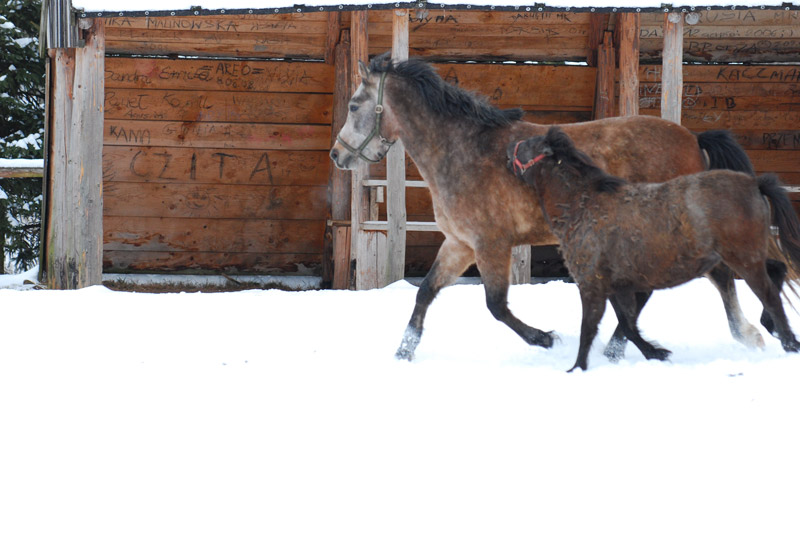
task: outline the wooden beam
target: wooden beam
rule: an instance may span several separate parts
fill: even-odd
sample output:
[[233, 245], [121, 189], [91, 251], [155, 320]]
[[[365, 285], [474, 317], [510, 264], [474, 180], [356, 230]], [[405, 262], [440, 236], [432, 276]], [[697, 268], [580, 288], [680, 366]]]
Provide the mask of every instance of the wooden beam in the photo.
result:
[[[406, 171], [405, 153], [402, 141], [398, 140], [387, 154], [387, 199], [386, 206], [388, 226], [387, 239], [387, 256], [385, 284], [404, 279], [406, 245], [406, 194], [405, 189]], [[392, 60], [396, 62], [407, 60], [409, 55], [409, 11], [405, 9], [396, 9], [392, 18]]]
[[102, 284], [102, 262], [103, 244], [102, 221], [103, 210], [102, 185], [103, 110], [104, 106], [104, 26], [101, 20], [95, 19], [91, 28], [86, 32], [85, 47], [77, 49], [57, 49], [54, 54], [54, 86], [53, 133], [50, 154], [50, 214], [47, 220], [47, 245], [46, 274], [49, 287], [59, 289], [72, 289]]
[[683, 14], [678, 12], [664, 14], [664, 38], [661, 89], [661, 117], [679, 124], [681, 123], [681, 114], [683, 83], [682, 63], [683, 55]]
[[341, 30], [341, 12], [337, 11], [328, 12], [326, 36], [326, 40], [325, 55], [324, 59], [326, 63], [330, 64], [334, 62], [335, 50], [338, 43], [339, 43]]
[[615, 69], [615, 55], [612, 32], [605, 31], [603, 43], [599, 46], [597, 56], [597, 84], [595, 94], [595, 107], [594, 119], [600, 119], [611, 117], [615, 116], [614, 97]]
[[[352, 286], [357, 290], [379, 288], [383, 271], [380, 267], [385, 261], [379, 253], [380, 247], [385, 247], [386, 235], [382, 233], [366, 231], [361, 224], [365, 221], [372, 218], [374, 201], [370, 193], [370, 188], [364, 187], [363, 182], [369, 178], [368, 166], [361, 161], [351, 173], [351, 260], [355, 261], [355, 280]], [[361, 82], [358, 65], [359, 60], [368, 65], [368, 23], [367, 10], [352, 11], [351, 20], [351, 87], [355, 90]]]
[[[333, 224], [326, 227], [323, 264], [323, 285], [329, 285], [335, 289], [348, 289], [350, 285], [350, 225], [344, 226]], [[333, 93], [334, 99], [332, 115], [331, 146], [346, 120], [349, 100], [352, 93], [351, 86], [351, 58], [349, 30], [344, 30], [341, 41], [335, 48], [334, 61], [335, 76]], [[343, 221], [350, 219], [351, 187], [351, 173], [339, 169], [331, 163], [329, 179], [329, 193], [330, 200], [329, 219], [335, 221]]]
[[639, 39], [641, 23], [641, 14], [632, 12], [624, 12], [619, 15], [619, 101], [619, 116], [639, 115], [639, 81], [638, 77], [639, 63]]
[[607, 29], [608, 21], [608, 15], [601, 13], [591, 13], [589, 21], [589, 47], [586, 60], [589, 66], [596, 67], [598, 58], [598, 50], [604, 39], [604, 34]]

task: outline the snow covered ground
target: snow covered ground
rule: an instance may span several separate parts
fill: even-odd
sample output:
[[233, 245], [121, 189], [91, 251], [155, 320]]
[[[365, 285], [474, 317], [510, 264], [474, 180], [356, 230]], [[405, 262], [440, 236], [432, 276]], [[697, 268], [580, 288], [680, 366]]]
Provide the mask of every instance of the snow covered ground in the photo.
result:
[[[674, 351], [671, 363], [647, 363], [634, 347], [619, 365], [604, 360], [598, 339], [587, 372], [566, 374], [577, 352], [580, 306], [575, 285], [560, 282], [512, 287], [511, 309], [531, 325], [557, 331], [562, 342], [552, 350], [529, 347], [486, 311], [481, 285], [461, 285], [444, 290], [431, 308], [416, 363], [396, 362], [393, 357], [412, 308], [416, 289], [406, 281], [376, 291], [251, 291], [217, 294], [150, 294], [115, 292], [98, 286], [78, 291], [29, 290], [25, 276], [0, 276], [3, 337], [0, 358], [0, 535], [56, 535], [460, 535], [465, 534], [798, 535], [800, 482], [798, 410], [800, 406], [800, 357], [786, 354], [770, 336], [764, 351], [750, 351], [731, 340], [718, 296], [705, 279], [656, 294], [642, 316], [644, 333]], [[747, 317], [756, 322], [761, 308], [746, 286], [738, 287]], [[615, 325], [608, 311], [600, 330], [604, 343]], [[799, 314], [788, 309], [794, 328], [800, 330]]]

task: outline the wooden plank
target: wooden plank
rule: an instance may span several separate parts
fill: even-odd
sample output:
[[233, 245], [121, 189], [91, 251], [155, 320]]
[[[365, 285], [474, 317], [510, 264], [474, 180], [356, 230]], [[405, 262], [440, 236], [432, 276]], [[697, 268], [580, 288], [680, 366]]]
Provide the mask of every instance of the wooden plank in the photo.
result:
[[[800, 112], [793, 112], [779, 111], [775, 112], [767, 111], [735, 111], [682, 109], [682, 124], [688, 128], [701, 130], [722, 129], [742, 130], [749, 129], [789, 130], [795, 127], [800, 119]], [[642, 110], [642, 115], [657, 115], [657, 110]]]
[[91, 30], [86, 33], [86, 47], [69, 51], [60, 49], [55, 52], [55, 96], [53, 145], [51, 149], [52, 179], [50, 209], [47, 234], [47, 280], [50, 288], [73, 289], [99, 284], [102, 280], [102, 229], [103, 195], [101, 169], [103, 109], [104, 31], [102, 21], [95, 20]]
[[769, 150], [777, 152], [780, 151], [793, 151], [800, 150], [800, 130], [774, 130], [760, 131], [738, 130], [734, 132], [736, 139], [748, 152], [756, 150]]
[[[800, 66], [794, 65], [686, 65], [684, 71], [685, 81], [692, 82], [738, 83], [743, 82], [784, 84], [788, 85], [800, 83]], [[642, 65], [639, 72], [641, 81], [661, 81], [662, 67], [658, 65]]]
[[661, 117], [681, 125], [681, 102], [683, 79], [682, 71], [683, 45], [682, 39], [683, 15], [679, 13], [674, 12], [664, 14], [664, 42], [662, 62], [662, 86]]
[[162, 90], [197, 90], [206, 91], [219, 90], [243, 92], [268, 92], [331, 93], [333, 85], [333, 67], [327, 64], [311, 62], [281, 62], [196, 59], [132, 58], [110, 57], [106, 60], [105, 80], [106, 88], [125, 88], [132, 89], [155, 88]]
[[125, 182], [237, 184], [255, 185], [296, 186], [325, 185], [331, 165], [327, 151], [285, 151], [202, 148], [198, 149], [186, 148], [136, 146], [105, 146], [103, 152], [103, 179], [108, 182]]
[[262, 186], [167, 184], [105, 182], [105, 198], [104, 215], [109, 216], [194, 218], [246, 218], [323, 220], [327, 201], [326, 188], [322, 186]]
[[619, 111], [619, 116], [639, 115], [639, 51], [640, 17], [639, 13], [626, 12], [619, 14]]
[[103, 140], [106, 145], [158, 146], [163, 147], [224, 148], [300, 150], [324, 150], [329, 148], [330, 134], [330, 127], [326, 125], [308, 125], [192, 122], [158, 121], [133, 121], [112, 119], [105, 122], [103, 132]]
[[[734, 38], [729, 40], [711, 39], [706, 40], [688, 39], [684, 42], [683, 61], [727, 63], [768, 63], [772, 62], [783, 63], [795, 63], [800, 61], [800, 39], [738, 39]], [[641, 39], [641, 55], [642, 61], [657, 61], [661, 55], [661, 47], [657, 41]]]
[[[362, 222], [368, 220], [372, 210], [369, 189], [362, 187], [362, 181], [369, 178], [369, 170], [365, 163], [360, 163], [351, 173], [351, 259], [355, 261], [355, 279], [354, 286], [356, 290], [377, 288], [381, 286], [377, 262], [379, 255], [377, 233], [362, 230]], [[368, 12], [364, 10], [358, 10], [351, 13], [351, 92], [360, 85], [359, 62], [367, 64], [369, 60], [368, 49]]]
[[322, 248], [324, 225], [323, 220], [289, 220], [235, 219], [132, 217], [106, 216], [104, 220], [104, 251], [151, 251], [184, 252], [247, 253], [310, 253], [319, 254]]
[[[386, 266], [385, 285], [403, 279], [404, 275], [406, 244], [406, 196], [405, 153], [402, 141], [398, 140], [388, 153], [386, 158], [387, 191], [386, 211], [388, 223], [386, 253], [387, 257]], [[406, 9], [394, 10], [393, 30], [392, 57], [394, 61], [402, 61], [408, 59], [409, 43], [409, 15]]]
[[120, 39], [108, 39], [109, 53], [153, 55], [187, 55], [212, 57], [229, 56], [247, 58], [257, 57], [262, 58], [323, 59], [325, 48], [325, 35], [280, 35], [272, 34], [265, 36], [250, 34], [235, 36], [212, 34], [201, 35], [187, 32], [170, 32], [168, 36], [163, 33], [139, 32], [134, 31]]
[[110, 250], [103, 253], [103, 268], [105, 272], [171, 272], [216, 273], [223, 271], [230, 273], [243, 273], [297, 275], [319, 274], [320, 253], [243, 253], [209, 252], [116, 251]]
[[252, 14], [235, 14], [192, 16], [146, 17], [110, 17], [105, 19], [108, 35], [114, 35], [121, 30], [141, 29], [154, 30], [168, 30], [201, 31], [224, 33], [281, 33], [297, 31], [301, 28], [304, 33], [325, 32], [327, 21], [327, 13], [309, 13]]
[[0, 170], [0, 178], [38, 178], [43, 177], [43, 168], [25, 167], [2, 167]]
[[316, 93], [269, 93], [261, 92], [191, 91], [148, 89], [109, 89], [105, 95], [105, 119], [223, 122], [250, 123], [259, 118], [271, 123], [318, 124], [330, 124], [331, 119], [332, 95]]
[[604, 39], [597, 51], [597, 81], [595, 95], [594, 118], [599, 119], [611, 117], [615, 116], [614, 103], [615, 71], [615, 54], [612, 33], [608, 31], [604, 33]]
[[[326, 238], [331, 232], [331, 243], [326, 247], [323, 265], [323, 280], [326, 284], [330, 279], [333, 289], [350, 289], [351, 226], [344, 227], [335, 225], [326, 231]], [[333, 125], [331, 131], [331, 146], [346, 120], [350, 96], [351, 58], [349, 30], [344, 30], [342, 34], [342, 41], [335, 47], [334, 64], [336, 73], [334, 91]], [[344, 221], [350, 219], [351, 188], [350, 173], [335, 167], [328, 157], [327, 162], [329, 170], [330, 216], [333, 221]], [[329, 261], [328, 250], [332, 256]]]
[[324, 61], [329, 64], [333, 64], [334, 60], [336, 47], [339, 42], [342, 25], [342, 20], [341, 13], [332, 11], [327, 14], [326, 26], [325, 31], [326, 37]]
[[[704, 10], [699, 10], [695, 13], [699, 16], [698, 22], [694, 27], [743, 26], [756, 26], [760, 27], [781, 26], [800, 24], [800, 12], [777, 8], [755, 9], [746, 8], [731, 10], [726, 9]], [[661, 28], [662, 14], [654, 12], [641, 13], [643, 31], [654, 31]]]

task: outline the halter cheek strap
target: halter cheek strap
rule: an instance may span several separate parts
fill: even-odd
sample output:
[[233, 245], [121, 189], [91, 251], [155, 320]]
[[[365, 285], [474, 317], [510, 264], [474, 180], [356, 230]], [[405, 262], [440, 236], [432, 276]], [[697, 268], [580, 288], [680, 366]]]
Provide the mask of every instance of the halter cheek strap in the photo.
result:
[[524, 140], [519, 140], [515, 146], [514, 153], [514, 157], [513, 166], [516, 172], [518, 168], [521, 174], [534, 165], [546, 157], [548, 155], [541, 154], [528, 161], [529, 162], [523, 164], [517, 157], [517, 153], [519, 146]]
[[370, 133], [358, 147], [354, 148], [343, 140], [340, 135], [337, 135], [337, 141], [347, 150], [359, 158], [370, 163], [378, 163], [383, 158], [374, 159], [367, 157], [363, 152], [369, 143], [377, 136], [382, 144], [391, 147], [395, 141], [390, 141], [383, 137], [380, 133], [382, 114], [384, 110], [382, 103], [383, 98], [384, 84], [387, 73], [383, 72], [380, 79], [378, 90], [378, 94], [375, 108], [376, 118], [375, 126]]

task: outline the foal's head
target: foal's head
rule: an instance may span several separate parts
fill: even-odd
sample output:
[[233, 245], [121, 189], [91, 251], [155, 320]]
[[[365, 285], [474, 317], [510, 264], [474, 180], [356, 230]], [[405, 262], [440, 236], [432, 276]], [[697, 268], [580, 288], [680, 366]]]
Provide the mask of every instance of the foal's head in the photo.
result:
[[598, 192], [616, 192], [625, 180], [609, 175], [595, 164], [587, 154], [577, 149], [571, 138], [558, 127], [554, 126], [549, 129], [546, 135], [510, 143], [507, 148], [508, 166], [519, 179], [534, 187], [537, 175], [556, 176], [571, 183], [591, 184]]

